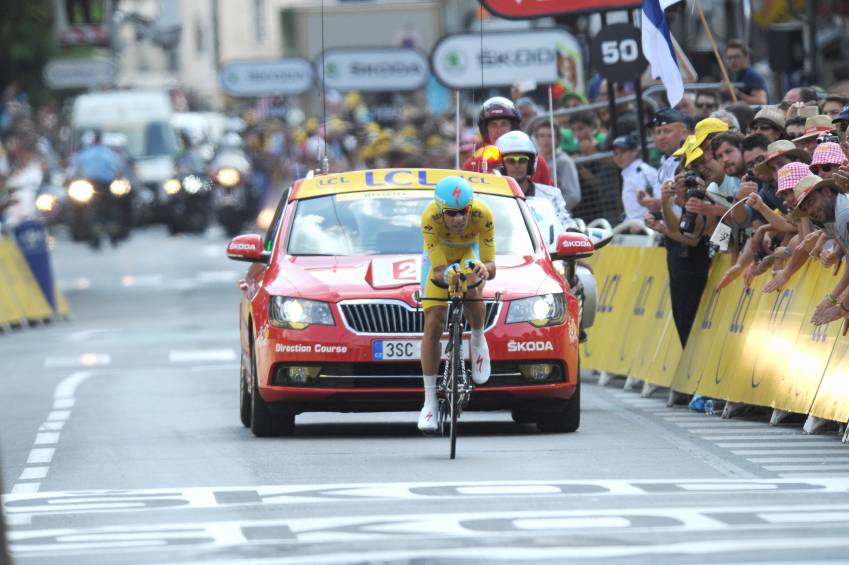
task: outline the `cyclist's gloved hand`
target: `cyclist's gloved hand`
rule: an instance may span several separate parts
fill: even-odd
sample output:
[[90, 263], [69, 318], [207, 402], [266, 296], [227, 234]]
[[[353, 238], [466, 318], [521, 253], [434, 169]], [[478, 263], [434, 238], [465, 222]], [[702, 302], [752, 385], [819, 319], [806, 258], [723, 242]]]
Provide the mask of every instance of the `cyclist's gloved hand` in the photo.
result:
[[477, 260], [473, 260], [469, 259], [471, 260], [466, 260], [466, 267], [472, 271], [478, 278], [483, 279], [488, 278], [488, 272], [484, 264]]
[[456, 262], [447, 266], [444, 271], [443, 276], [445, 284], [450, 285], [456, 275], [460, 273], [461, 269], [460, 263]]

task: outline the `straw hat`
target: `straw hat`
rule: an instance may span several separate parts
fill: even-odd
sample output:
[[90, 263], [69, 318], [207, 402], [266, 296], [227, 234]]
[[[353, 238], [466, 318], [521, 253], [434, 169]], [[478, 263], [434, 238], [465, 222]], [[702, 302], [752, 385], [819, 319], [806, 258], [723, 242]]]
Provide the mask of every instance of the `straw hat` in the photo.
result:
[[800, 179], [793, 190], [796, 196], [796, 205], [793, 211], [793, 217], [798, 218], [805, 215], [801, 208], [802, 203], [810, 194], [819, 189], [828, 187], [839, 191], [840, 190], [836, 183], [831, 179], [823, 179], [816, 175], [811, 174]]
[[805, 133], [800, 137], [793, 139], [794, 143], [805, 141], [831, 131], [834, 129], [832, 118], [826, 115], [817, 115], [806, 119], [805, 128]]
[[808, 152], [797, 147], [792, 141], [786, 140], [778, 140], [768, 145], [766, 158], [762, 162], [755, 166], [754, 171], [761, 176], [768, 176], [770, 172], [767, 163], [771, 160], [780, 156], [785, 155], [791, 158], [800, 159], [806, 163], [810, 162], [811, 157]]

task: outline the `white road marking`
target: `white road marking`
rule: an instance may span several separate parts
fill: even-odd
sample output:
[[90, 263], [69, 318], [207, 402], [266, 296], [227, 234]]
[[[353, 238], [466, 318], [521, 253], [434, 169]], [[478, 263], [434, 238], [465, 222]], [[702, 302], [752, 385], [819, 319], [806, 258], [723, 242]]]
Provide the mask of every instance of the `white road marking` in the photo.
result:
[[41, 466], [37, 467], [26, 467], [23, 471], [19, 477], [19, 480], [29, 480], [42, 479], [46, 477], [49, 467], [45, 466]]
[[36, 438], [34, 444], [37, 445], [54, 445], [58, 443], [60, 436], [60, 432], [41, 432], [36, 435]]
[[35, 482], [26, 482], [24, 483], [16, 483], [12, 488], [10, 492], [13, 494], [28, 493], [37, 492], [41, 483]]
[[298, 505], [348, 501], [358, 504], [371, 500], [455, 500], [498, 497], [574, 497], [647, 496], [683, 494], [693, 492], [722, 494], [729, 493], [770, 491], [786, 493], [849, 493], [849, 477], [840, 477], [797, 480], [785, 479], [719, 480], [588, 480], [390, 483], [196, 487], [180, 489], [99, 490], [42, 492], [26, 495], [4, 496], [7, 514], [32, 514], [47, 515], [73, 513], [134, 511], [172, 509], [190, 509], [260, 505]]
[[840, 471], [849, 470], [849, 464], [790, 464], [786, 465], [764, 465], [763, 468], [771, 471], [805, 471], [809, 470], [830, 471]]
[[[71, 374], [63, 379], [54, 390], [54, 396], [53, 408], [47, 417], [46, 421], [40, 425], [34, 441], [34, 446], [57, 445], [61, 435], [60, 431], [70, 415], [70, 409], [75, 403], [75, 394], [78, 386], [93, 374], [87, 371], [79, 371]], [[33, 493], [38, 491], [40, 487], [40, 482], [20, 482], [38, 480], [47, 477], [49, 466], [55, 454], [55, 447], [34, 447], [30, 452], [27, 459], [27, 465], [38, 465], [25, 468], [11, 489], [11, 493]]]
[[790, 456], [776, 457], [761, 457], [747, 458], [750, 462], [759, 464], [768, 463], [792, 463], [815, 462], [826, 461], [830, 463], [844, 461], [849, 465], [849, 455], [845, 454], [827, 453], [822, 455], [795, 457]]
[[[840, 446], [841, 444], [838, 440], [832, 441], [800, 440], [796, 439], [788, 440], [783, 440], [772, 439], [756, 442], [724, 442], [716, 443], [717, 447], [730, 448], [758, 448], [781, 447], [787, 448], [798, 447], [818, 447], [822, 446], [829, 447]], [[849, 448], [846, 453], [849, 454]]]
[[743, 428], [745, 429], [734, 428], [733, 424], [728, 423], [728, 429], [721, 429], [721, 428], [705, 430], [704, 433], [722, 435], [746, 434], [757, 435], [797, 435], [801, 436], [801, 429], [795, 430], [782, 429], [771, 427], [765, 425], [759, 428]]
[[197, 280], [203, 282], [230, 282], [238, 280], [240, 273], [234, 270], [222, 270], [218, 271], [203, 271], [197, 272], [196, 277]]
[[822, 447], [815, 449], [788, 449], [784, 448], [764, 449], [754, 449], [732, 450], [731, 452], [736, 455], [750, 456], [765, 455], [763, 456], [776, 455], [821, 455], [826, 450], [842, 449], [844, 453], [849, 454], [849, 448], [840, 444], [834, 446]]
[[236, 353], [233, 349], [211, 349], [207, 350], [197, 350], [175, 351], [169, 352], [169, 361], [177, 363], [188, 363], [218, 361], [233, 361], [237, 360]]
[[55, 448], [35, 448], [30, 451], [27, 461], [27, 464], [41, 464], [50, 463], [55, 452]]
[[39, 431], [57, 431], [61, 430], [64, 426], [64, 421], [46, 421], [39, 426]]
[[777, 434], [749, 435], [751, 434], [741, 435], [730, 434], [726, 435], [699, 435], [700, 438], [709, 441], [743, 441], [762, 440], [766, 441], [778, 439], [785, 439], [789, 440], [799, 438], [800, 441], [804, 436], [792, 434]]
[[145, 275], [126, 275], [121, 278], [121, 285], [126, 288], [131, 287], [157, 287], [162, 286], [165, 277], [161, 274], [147, 274]]

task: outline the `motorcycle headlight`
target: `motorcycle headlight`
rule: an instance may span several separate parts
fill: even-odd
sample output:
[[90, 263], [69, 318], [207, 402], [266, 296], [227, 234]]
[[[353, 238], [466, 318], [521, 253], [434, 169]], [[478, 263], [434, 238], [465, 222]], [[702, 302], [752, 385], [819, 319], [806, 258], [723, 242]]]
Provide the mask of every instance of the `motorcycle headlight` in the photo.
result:
[[48, 213], [52, 212], [56, 205], [58, 200], [53, 194], [49, 194], [45, 193], [38, 196], [36, 200], [36, 207], [40, 212], [44, 213]]
[[279, 296], [272, 296], [270, 302], [270, 320], [273, 326], [289, 329], [304, 329], [311, 325], [326, 325], [331, 326], [335, 324], [329, 305], [323, 302]]
[[240, 181], [240, 174], [238, 170], [234, 168], [222, 168], [216, 172], [215, 177], [217, 183], [223, 186], [228, 187], [236, 186]]
[[118, 196], [123, 196], [130, 193], [132, 189], [130, 182], [124, 178], [120, 178], [113, 181], [110, 185], [110, 190], [113, 195]]
[[170, 179], [164, 183], [163, 188], [167, 195], [172, 195], [177, 194], [182, 189], [182, 185], [178, 179]]
[[189, 175], [184, 178], [182, 183], [183, 187], [187, 192], [191, 194], [195, 194], [199, 192], [204, 188], [204, 184], [202, 180], [198, 177], [193, 175]]
[[91, 200], [95, 192], [94, 187], [90, 181], [79, 179], [71, 182], [68, 188], [68, 195], [75, 201], [81, 203], [86, 203]]
[[546, 294], [548, 295], [535, 296], [511, 301], [505, 323], [529, 322], [536, 327], [542, 327], [561, 324], [565, 318], [565, 300], [563, 294]]

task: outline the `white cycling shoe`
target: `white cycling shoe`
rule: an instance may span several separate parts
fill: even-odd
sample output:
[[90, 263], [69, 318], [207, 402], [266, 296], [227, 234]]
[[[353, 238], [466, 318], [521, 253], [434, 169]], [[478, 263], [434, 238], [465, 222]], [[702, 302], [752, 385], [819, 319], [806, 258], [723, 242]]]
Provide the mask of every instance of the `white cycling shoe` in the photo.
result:
[[438, 429], [438, 415], [436, 406], [430, 407], [432, 406], [425, 405], [421, 410], [418, 420], [418, 429], [423, 432], [429, 434], [435, 433]]
[[491, 372], [490, 359], [488, 346], [485, 338], [482, 338], [480, 347], [471, 346], [471, 355], [472, 377], [474, 383], [480, 385], [485, 384], [489, 380]]

